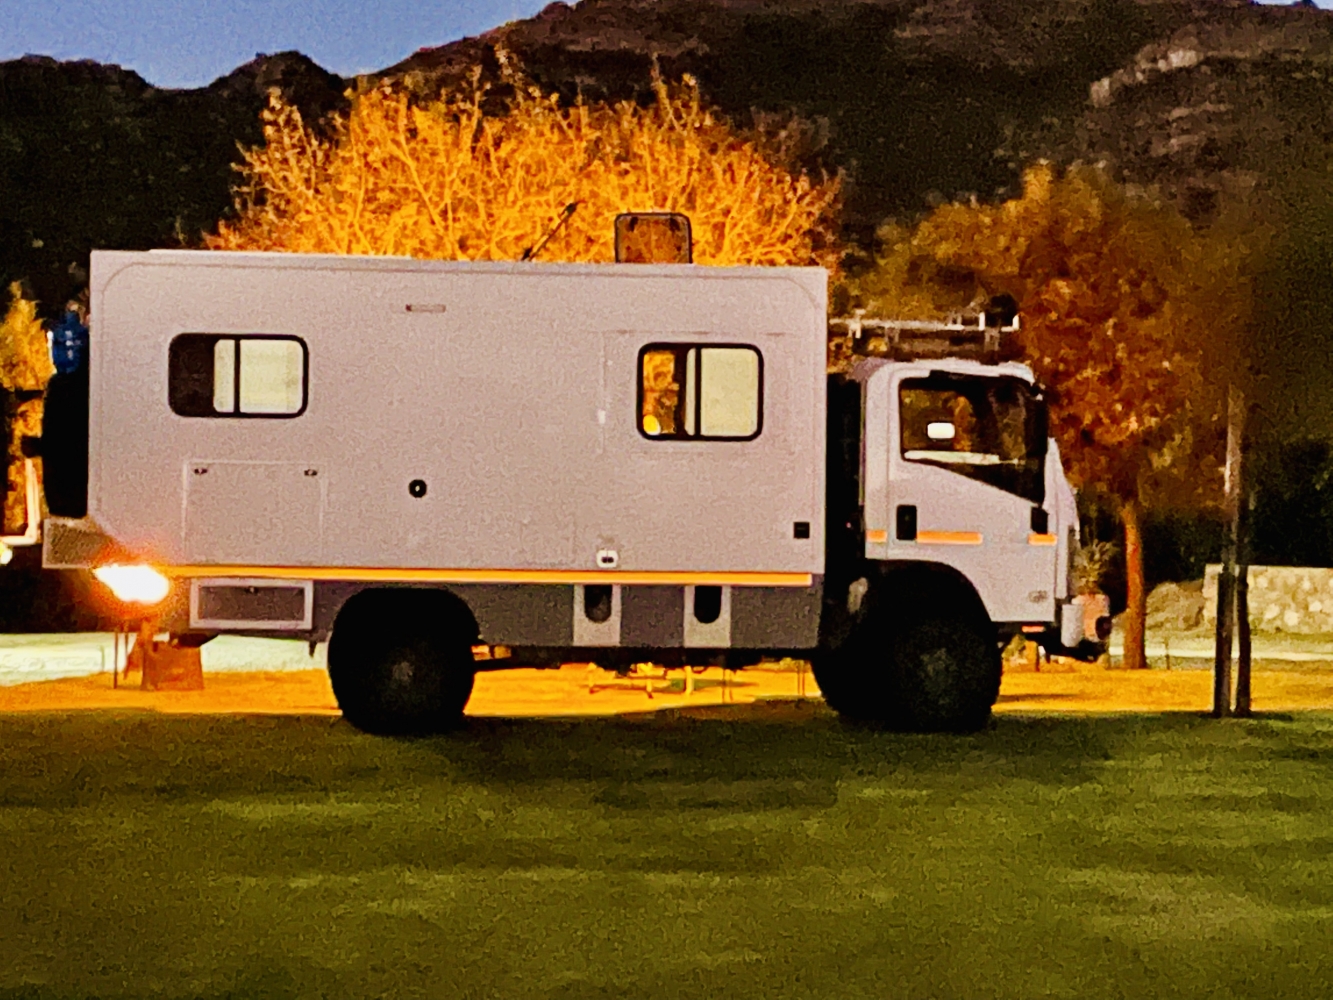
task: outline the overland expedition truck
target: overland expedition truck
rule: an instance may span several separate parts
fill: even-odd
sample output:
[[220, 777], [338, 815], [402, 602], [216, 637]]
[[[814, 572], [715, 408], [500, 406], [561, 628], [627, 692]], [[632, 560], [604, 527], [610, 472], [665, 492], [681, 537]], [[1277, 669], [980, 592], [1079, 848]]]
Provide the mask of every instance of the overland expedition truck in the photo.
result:
[[970, 730], [985, 724], [998, 693], [1003, 643], [1022, 630], [1054, 650], [1086, 645], [1082, 607], [1070, 600], [1069, 565], [1078, 536], [1074, 498], [1046, 429], [1044, 400], [1027, 367], [991, 357], [998, 331], [978, 321], [976, 357], [913, 357], [909, 325], [894, 333], [894, 357], [860, 358], [850, 376], [827, 376], [827, 272], [818, 268], [618, 264], [572, 265], [196, 251], [93, 252], [87, 459], [78, 440], [80, 418], [52, 410], [40, 447], [57, 483], [43, 537], [45, 567], [86, 567], [185, 646], [225, 633], [329, 640], [328, 663], [336, 698], [350, 722], [372, 732], [431, 729], [461, 715], [477, 670], [589, 661], [622, 668], [636, 662], [740, 667], [780, 654], [810, 659], [827, 701], [840, 712], [914, 729]]

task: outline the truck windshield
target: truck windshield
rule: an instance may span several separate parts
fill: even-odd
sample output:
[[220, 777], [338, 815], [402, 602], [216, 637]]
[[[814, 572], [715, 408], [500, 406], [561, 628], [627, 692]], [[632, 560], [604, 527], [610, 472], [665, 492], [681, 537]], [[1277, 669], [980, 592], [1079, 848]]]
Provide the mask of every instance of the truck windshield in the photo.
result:
[[908, 460], [939, 466], [1010, 492], [1039, 504], [1045, 499], [1043, 467], [1046, 448], [1044, 402], [1031, 386], [1018, 378], [957, 375], [933, 371], [928, 378], [907, 379], [900, 384], [899, 401], [902, 457]]

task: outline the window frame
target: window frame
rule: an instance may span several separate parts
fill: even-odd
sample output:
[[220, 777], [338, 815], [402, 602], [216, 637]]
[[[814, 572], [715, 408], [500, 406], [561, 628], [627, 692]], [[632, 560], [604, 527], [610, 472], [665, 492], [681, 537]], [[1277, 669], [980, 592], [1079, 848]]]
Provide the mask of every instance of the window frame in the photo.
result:
[[[649, 441], [708, 442], [746, 442], [755, 440], [763, 433], [765, 402], [765, 361], [762, 351], [757, 344], [731, 341], [720, 343], [701, 341], [654, 341], [641, 347], [637, 355], [635, 371], [636, 386], [634, 422], [639, 436]], [[683, 352], [688, 360], [690, 352], [703, 349], [742, 349], [752, 352], [757, 360], [756, 428], [752, 433], [744, 436], [728, 435], [705, 435], [697, 431], [701, 424], [702, 391], [695, 391], [693, 423], [696, 433], [649, 434], [643, 428], [644, 382], [644, 358], [648, 353], [664, 351]], [[695, 355], [696, 378], [700, 381], [701, 355]], [[683, 406], [680, 412], [684, 418]]]
[[[253, 333], [219, 333], [185, 332], [174, 336], [168, 344], [168, 404], [173, 414], [189, 419], [293, 419], [304, 414], [309, 406], [310, 350], [304, 338], [293, 334]], [[289, 413], [246, 412], [241, 410], [241, 341], [263, 340], [296, 342], [300, 347], [302, 355], [301, 380], [301, 401], [298, 409]], [[220, 412], [213, 408], [211, 412], [184, 412], [176, 406], [178, 398], [173, 393], [174, 360], [177, 344], [189, 338], [207, 340], [207, 353], [211, 356], [220, 340], [234, 340], [232, 391], [236, 409], [229, 412]], [[214, 393], [211, 387], [207, 397], [211, 402]]]

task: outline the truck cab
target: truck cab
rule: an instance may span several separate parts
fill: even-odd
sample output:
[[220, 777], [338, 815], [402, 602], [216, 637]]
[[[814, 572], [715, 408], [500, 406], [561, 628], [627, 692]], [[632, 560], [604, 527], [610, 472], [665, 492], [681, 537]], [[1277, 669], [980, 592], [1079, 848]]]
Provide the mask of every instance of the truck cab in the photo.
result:
[[[1049, 437], [1046, 400], [1029, 367], [1004, 357], [1005, 341], [1018, 327], [988, 326], [984, 314], [974, 323], [845, 319], [859, 353], [848, 373], [831, 377], [829, 393], [829, 547], [820, 649], [815, 655], [816, 674], [828, 700], [846, 714], [887, 715], [912, 728], [971, 727], [986, 715], [998, 691], [1000, 662], [993, 649], [1022, 633], [1050, 652], [1086, 656], [1100, 652], [1071, 586], [1071, 563], [1080, 538], [1075, 494], [1064, 474], [1057, 443]], [[926, 662], [913, 654], [924, 641]], [[933, 673], [935, 695], [925, 690]]]

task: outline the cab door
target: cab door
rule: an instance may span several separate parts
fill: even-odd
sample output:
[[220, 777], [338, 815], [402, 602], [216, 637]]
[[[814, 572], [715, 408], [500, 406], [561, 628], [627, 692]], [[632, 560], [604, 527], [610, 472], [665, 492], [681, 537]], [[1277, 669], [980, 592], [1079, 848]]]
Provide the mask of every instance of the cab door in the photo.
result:
[[1045, 405], [1039, 393], [1023, 379], [1010, 374], [977, 374], [915, 368], [880, 372], [870, 398], [879, 404], [867, 408], [867, 423], [882, 421], [884, 495], [875, 532], [867, 520], [867, 556], [879, 558], [938, 562], [955, 567], [974, 584], [994, 621], [1044, 622], [1053, 617], [1057, 542], [1050, 529], [1053, 520], [1047, 512], [1045, 475], [1046, 437]]

